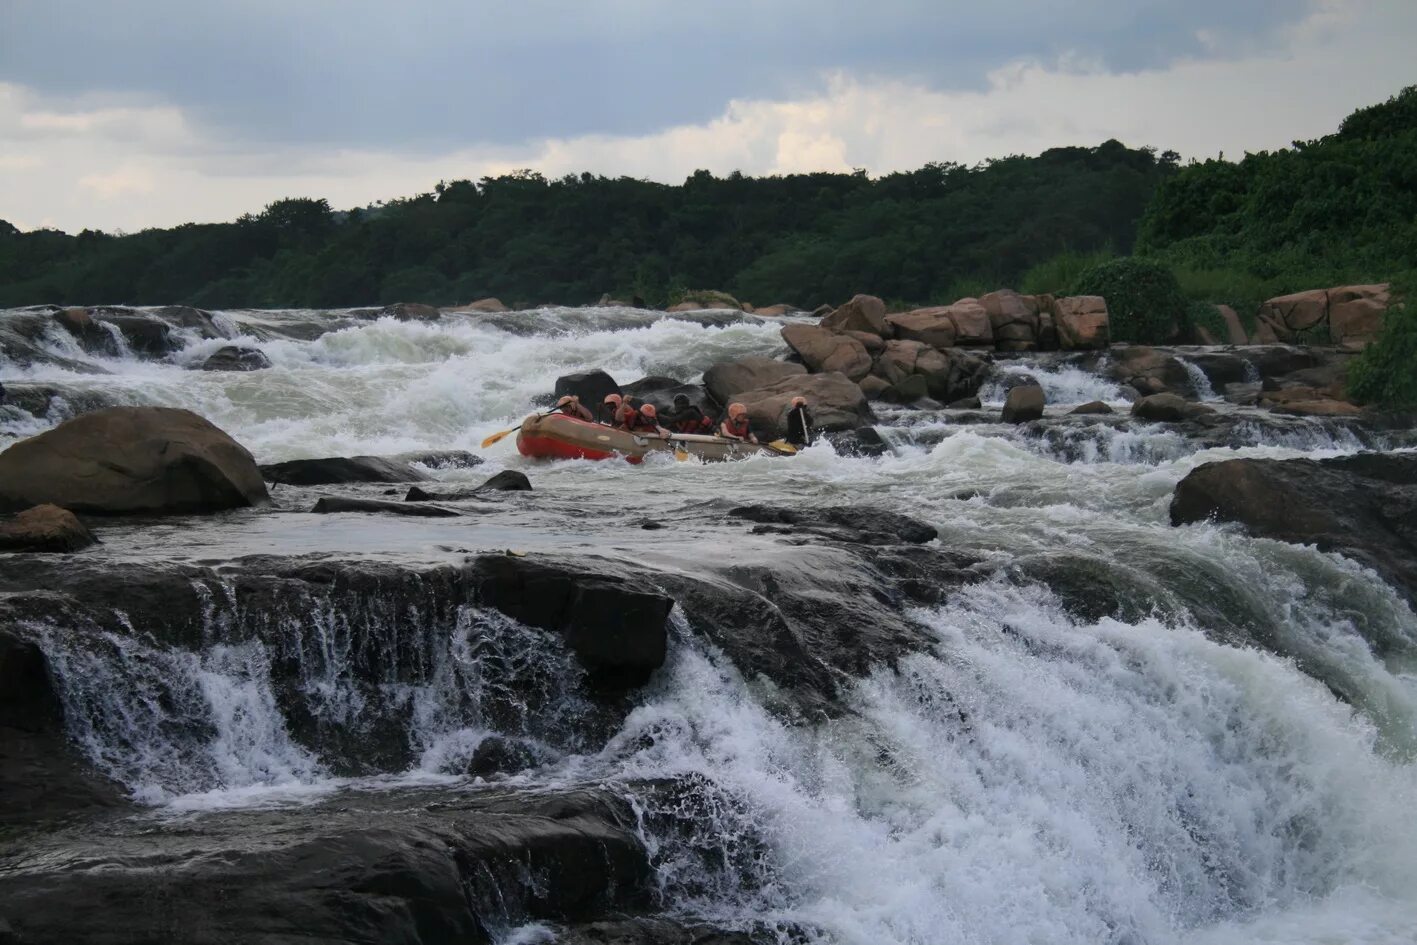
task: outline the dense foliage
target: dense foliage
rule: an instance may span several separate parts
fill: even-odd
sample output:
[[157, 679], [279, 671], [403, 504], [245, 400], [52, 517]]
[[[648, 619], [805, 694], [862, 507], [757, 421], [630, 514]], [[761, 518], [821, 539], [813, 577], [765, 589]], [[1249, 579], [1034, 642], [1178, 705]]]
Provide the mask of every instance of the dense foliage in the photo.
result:
[[0, 304], [186, 303], [204, 306], [335, 306], [411, 300], [447, 305], [494, 295], [509, 303], [592, 302], [605, 293], [663, 304], [687, 287], [723, 289], [757, 304], [838, 302], [862, 291], [904, 302], [945, 301], [1015, 283], [1030, 268], [1059, 253], [1132, 248], [1142, 210], [1160, 183], [1176, 173], [1177, 156], [1108, 142], [1096, 148], [1058, 148], [1034, 157], [1010, 157], [971, 167], [940, 163], [871, 180], [864, 172], [757, 178], [697, 172], [679, 186], [585, 175], [548, 180], [530, 171], [474, 182], [454, 180], [418, 197], [346, 213], [335, 212], [322, 200], [286, 199], [230, 224], [192, 224], [122, 236], [85, 231], [74, 237], [54, 231], [19, 232], [0, 223]]
[[[1417, 311], [1410, 303], [1395, 304], [1385, 315], [1382, 329], [1377, 339], [1366, 347], [1350, 367], [1347, 385], [1347, 393], [1361, 403], [1371, 403], [1397, 409], [1417, 409]], [[1404, 281], [1393, 286], [1402, 298], [1412, 298], [1412, 282]]]
[[1104, 262], [1083, 272], [1071, 288], [1071, 295], [1099, 295], [1106, 298], [1112, 341], [1137, 343], [1162, 343], [1175, 338], [1187, 322], [1187, 301], [1175, 277], [1166, 266], [1153, 261], [1137, 258], [1119, 258]]

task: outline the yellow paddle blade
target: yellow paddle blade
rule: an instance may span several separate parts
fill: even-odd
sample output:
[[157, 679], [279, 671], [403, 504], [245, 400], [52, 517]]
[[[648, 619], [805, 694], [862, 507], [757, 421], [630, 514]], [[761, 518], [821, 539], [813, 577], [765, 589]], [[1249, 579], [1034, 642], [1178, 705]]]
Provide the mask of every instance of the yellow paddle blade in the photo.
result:
[[798, 448], [784, 440], [780, 439], [766, 444], [770, 448], [786, 455], [794, 455], [798, 452]]
[[517, 431], [521, 427], [516, 427], [499, 432], [484, 439], [481, 444], [481, 448], [485, 449], [498, 442], [510, 434]]
[[690, 457], [689, 452], [681, 447], [674, 449], [673, 455], [677, 461], [682, 462], [687, 461]]

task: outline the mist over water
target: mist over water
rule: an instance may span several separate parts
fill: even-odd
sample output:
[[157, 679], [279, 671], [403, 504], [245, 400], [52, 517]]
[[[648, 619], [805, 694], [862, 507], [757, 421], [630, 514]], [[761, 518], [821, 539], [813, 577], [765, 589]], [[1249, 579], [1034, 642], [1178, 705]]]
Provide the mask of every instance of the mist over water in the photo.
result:
[[[733, 555], [732, 538], [692, 516], [707, 502], [877, 507], [918, 517], [939, 529], [939, 543], [997, 564], [993, 576], [908, 615], [930, 641], [924, 649], [848, 685], [838, 718], [794, 725], [773, 712], [769, 683], [744, 677], [677, 614], [669, 660], [616, 730], [588, 735], [587, 701], [573, 666], [539, 634], [497, 614], [467, 609], [426, 629], [414, 675], [359, 687], [348, 668], [361, 638], [392, 648], [394, 617], [343, 621], [335, 610], [291, 623], [292, 653], [213, 617], [201, 652], [163, 650], [142, 634], [77, 636], [46, 628], [73, 740], [160, 817], [232, 806], [289, 804], [343, 790], [381, 790], [400, 783], [465, 783], [468, 757], [494, 732], [521, 740], [541, 766], [512, 780], [527, 787], [599, 783], [634, 796], [666, 899], [686, 914], [732, 927], [779, 926], [820, 942], [1177, 945], [1412, 941], [1417, 908], [1417, 616], [1371, 573], [1334, 554], [1257, 539], [1211, 523], [1172, 528], [1166, 514], [1175, 484], [1199, 463], [1238, 456], [1331, 457], [1376, 444], [1345, 427], [1298, 421], [1282, 430], [1257, 423], [1238, 446], [1213, 447], [1161, 425], [1103, 423], [1029, 431], [951, 412], [880, 410], [890, 454], [850, 457], [823, 440], [790, 461], [529, 464], [504, 440], [478, 469], [435, 472], [441, 480], [466, 483], [508, 466], [531, 474], [539, 501], [586, 514], [567, 530], [593, 550], [598, 517], [623, 514], [626, 494], [643, 514], [672, 523], [706, 555]], [[111, 371], [95, 376], [56, 366], [3, 367], [5, 380], [53, 385], [59, 405], [47, 417], [0, 407], [0, 447], [63, 419], [62, 401], [95, 394], [114, 402], [188, 407], [214, 421], [265, 462], [312, 456], [474, 448], [485, 435], [516, 423], [563, 373], [602, 367], [622, 383], [658, 373], [693, 382], [716, 360], [783, 353], [779, 321], [723, 314], [697, 320], [622, 310], [546, 310], [501, 318], [352, 322], [306, 341], [280, 332], [309, 313], [219, 313], [226, 339], [192, 340], [170, 363], [83, 354], [65, 335], [45, 338], [55, 353]], [[980, 399], [1000, 404], [1008, 374], [1030, 373], [1044, 385], [1052, 415], [1091, 399], [1126, 404], [1118, 385], [1085, 369], [1005, 362]], [[354, 772], [333, 745], [391, 725], [405, 735], [403, 764]], [[670, 778], [698, 783], [691, 834], [661, 829], [664, 800], [635, 785]], [[261, 348], [274, 367], [246, 374], [190, 370], [230, 342]], [[295, 698], [328, 741], [297, 737], [284, 704]], [[1108, 617], [1079, 616], [1106, 598]]]

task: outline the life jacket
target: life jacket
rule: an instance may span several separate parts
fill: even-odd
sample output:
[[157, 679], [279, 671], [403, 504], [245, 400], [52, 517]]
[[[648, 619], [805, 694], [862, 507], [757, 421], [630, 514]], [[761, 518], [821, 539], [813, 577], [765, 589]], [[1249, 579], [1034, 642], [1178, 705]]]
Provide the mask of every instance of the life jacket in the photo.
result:
[[703, 432], [707, 428], [711, 428], [712, 421], [703, 415], [702, 411], [691, 406], [671, 419], [670, 427], [676, 432], [686, 434], [695, 434]]
[[748, 417], [745, 416], [738, 420], [731, 417], [725, 419], [724, 424], [730, 434], [741, 439], [746, 439], [750, 434], [750, 423]]
[[658, 433], [657, 423], [646, 418], [637, 408], [630, 407], [625, 409], [620, 424], [622, 428], [630, 432], [641, 433]]

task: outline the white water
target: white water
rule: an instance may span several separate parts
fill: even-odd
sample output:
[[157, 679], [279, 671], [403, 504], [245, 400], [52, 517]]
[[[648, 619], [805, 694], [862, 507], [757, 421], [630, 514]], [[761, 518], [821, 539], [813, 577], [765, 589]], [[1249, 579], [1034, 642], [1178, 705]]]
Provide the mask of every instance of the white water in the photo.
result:
[[[586, 750], [565, 732], [586, 706], [540, 635], [481, 613], [439, 630], [424, 675], [359, 689], [350, 678], [347, 633], [326, 615], [290, 625], [291, 635], [315, 641], [299, 682], [322, 721], [359, 728], [395, 711], [408, 721], [409, 769], [355, 779], [331, 776], [331, 759], [292, 738], [269, 676], [274, 654], [258, 643], [219, 641], [200, 654], [165, 651], [127, 637], [102, 637], [88, 650], [51, 640], [75, 739], [141, 798], [172, 812], [295, 802], [346, 789], [447, 782], [489, 732], [511, 730], [541, 747], [550, 767], [524, 777], [531, 784], [700, 776], [709, 780], [701, 829], [692, 842], [650, 833], [663, 886], [682, 907], [722, 923], [780, 922], [832, 942], [1171, 945], [1410, 943], [1417, 924], [1417, 658], [1417, 618], [1394, 593], [1350, 561], [1204, 524], [1172, 529], [1165, 514], [1175, 483], [1198, 463], [1240, 455], [1333, 456], [1362, 444], [1321, 424], [1256, 434], [1252, 448], [1203, 450], [1163, 427], [1108, 428], [1073, 447], [997, 429], [904, 420], [892, 436], [897, 453], [877, 460], [842, 456], [822, 442], [790, 462], [524, 465], [504, 443], [485, 468], [441, 475], [477, 479], [501, 465], [522, 465], [548, 503], [591, 513], [628, 495], [667, 520], [709, 498], [803, 504], [875, 504], [930, 521], [943, 544], [1021, 571], [957, 593], [944, 608], [916, 613], [936, 645], [849, 687], [845, 716], [816, 726], [789, 727], [765, 709], [758, 686], [683, 632], [664, 671], [605, 750]], [[173, 364], [87, 358], [117, 373], [93, 378], [46, 367], [5, 374], [133, 402], [187, 406], [211, 418], [264, 459], [468, 447], [524, 414], [560, 373], [603, 366], [623, 382], [662, 372], [690, 381], [717, 359], [780, 352], [777, 323], [749, 321], [720, 327], [630, 315], [610, 331], [582, 313], [538, 315], [538, 333], [516, 334], [470, 319], [428, 325], [384, 320], [350, 327], [309, 342], [256, 339], [258, 317], [232, 313], [231, 326], [274, 361], [271, 371], [229, 375], [185, 370], [227, 341], [194, 342]], [[1131, 588], [1137, 613], [1093, 622], [1076, 619], [1026, 569], [1035, 562], [1064, 562], [1085, 586], [1092, 567]], [[1020, 366], [1043, 382], [1050, 404], [1122, 399], [1115, 384], [1073, 369], [1049, 372]], [[490, 720], [495, 688], [509, 673], [532, 674], [548, 713]], [[0, 412], [0, 436], [25, 436], [55, 421]], [[729, 868], [707, 869], [705, 854], [717, 849]], [[1253, 647], [1266, 634], [1281, 657]]]

